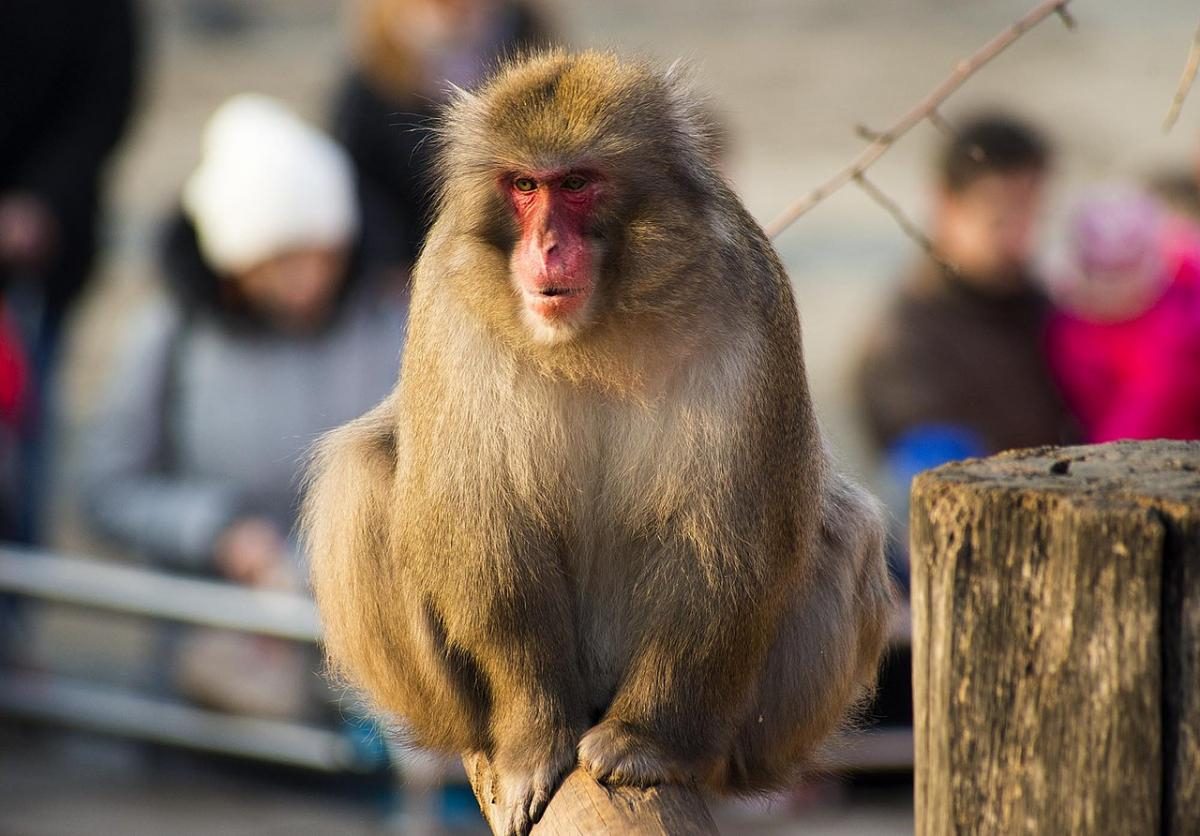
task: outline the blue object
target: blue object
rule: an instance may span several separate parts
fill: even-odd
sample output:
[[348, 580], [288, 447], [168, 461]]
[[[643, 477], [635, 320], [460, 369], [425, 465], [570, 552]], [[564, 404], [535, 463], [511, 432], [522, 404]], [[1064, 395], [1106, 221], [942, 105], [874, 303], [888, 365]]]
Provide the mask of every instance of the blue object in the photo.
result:
[[915, 427], [898, 438], [885, 453], [885, 467], [897, 484], [906, 485], [921, 471], [949, 462], [987, 454], [987, 448], [978, 433], [964, 427], [948, 424], [926, 424]]
[[[961, 426], [949, 424], [923, 424], [910, 430], [898, 438], [884, 453], [884, 466], [889, 482], [898, 489], [903, 488], [903, 504], [906, 509], [910, 483], [918, 473], [948, 462], [987, 454], [988, 450], [978, 433]], [[906, 596], [910, 589], [910, 570], [906, 546], [907, 538], [902, 532], [888, 540], [887, 559], [892, 576]], [[908, 515], [906, 510], [899, 517], [905, 521]]]

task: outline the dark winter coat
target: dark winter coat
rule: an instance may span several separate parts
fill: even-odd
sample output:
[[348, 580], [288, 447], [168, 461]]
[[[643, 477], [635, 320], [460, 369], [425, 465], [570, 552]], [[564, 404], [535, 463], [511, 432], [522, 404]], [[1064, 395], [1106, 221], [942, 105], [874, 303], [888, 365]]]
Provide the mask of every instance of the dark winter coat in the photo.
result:
[[101, 179], [104, 167], [124, 129], [132, 109], [137, 68], [137, 36], [134, 0], [4, 0], [0, 15], [0, 194], [17, 191], [30, 192], [49, 203], [59, 224], [59, 251], [40, 279], [44, 287], [46, 305], [61, 312], [81, 289], [93, 260]]
[[976, 436], [986, 452], [1073, 441], [1075, 430], [1052, 380], [1044, 349], [1045, 328], [1050, 310], [1047, 301], [1028, 279], [1024, 289], [1008, 295], [989, 294], [954, 278], [928, 262], [907, 279], [873, 331], [860, 366], [856, 391], [873, 443], [884, 452], [909, 431], [929, 426], [952, 427]]
[[[413, 264], [432, 219], [434, 186], [433, 175], [437, 144], [433, 130], [441, 105], [415, 93], [407, 97], [385, 92], [363, 71], [357, 70], [348, 74], [334, 100], [331, 133], [351, 155], [360, 180], [360, 193], [375, 196], [390, 220], [390, 226], [402, 246], [401, 253], [405, 267]], [[486, 63], [523, 48], [544, 45], [546, 32], [538, 18], [525, 6], [514, 3], [503, 33], [497, 37], [495, 55], [483, 56]]]

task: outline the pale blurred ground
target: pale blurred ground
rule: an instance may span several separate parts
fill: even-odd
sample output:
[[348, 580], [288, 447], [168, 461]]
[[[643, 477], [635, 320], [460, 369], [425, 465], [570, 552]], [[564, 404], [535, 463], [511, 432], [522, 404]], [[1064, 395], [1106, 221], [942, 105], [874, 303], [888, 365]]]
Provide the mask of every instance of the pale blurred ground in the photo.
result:
[[[730, 173], [752, 213], [763, 222], [850, 160], [863, 146], [852, 130], [857, 122], [883, 129], [938, 82], [956, 62], [1032, 5], [1032, 0], [746, 0], [566, 0], [547, 4], [572, 43], [644, 53], [668, 61], [684, 55], [727, 118], [733, 142]], [[250, 89], [279, 96], [318, 121], [344, 60], [342, 6], [325, 0], [260, 0], [235, 4], [254, 24], [233, 38], [203, 38], [186, 26], [186, 0], [150, 2], [149, 76], [141, 116], [120, 162], [105, 271], [79, 318], [65, 379], [63, 440], [58, 449], [65, 490], [56, 540], [64, 549], [91, 549], [71, 520], [69, 496], [74, 433], [85, 421], [128, 317], [147, 293], [155, 225], [198, 155], [200, 128], [209, 112], [227, 95]], [[942, 110], [949, 120], [986, 104], [1010, 107], [1044, 125], [1059, 146], [1059, 163], [1050, 216], [1058, 216], [1075, 188], [1088, 181], [1188, 166], [1200, 121], [1200, 92], [1188, 104], [1173, 134], [1164, 138], [1159, 126], [1179, 76], [1200, 10], [1193, 0], [1079, 0], [1071, 5], [1080, 27], [1070, 33], [1056, 20], [1047, 21], [983, 71]], [[171, 782], [104, 754], [99, 763], [43, 750], [31, 759], [0, 737], [0, 834], [128, 834], [175, 833], [373, 833], [370, 816], [360, 807], [306, 801], [302, 794], [240, 789], [223, 781]], [[893, 278], [916, 252], [883, 211], [854, 189], [846, 189], [804, 218], [777, 242], [798, 291], [812, 383], [819, 410], [844, 460], [870, 475], [848, 398], [846, 374], [856, 347]], [[35, 654], [82, 675], [118, 678], [146, 648], [146, 630], [121, 620], [53, 611], [35, 636]], [[911, 833], [911, 805], [894, 793], [878, 805], [828, 806], [797, 817], [776, 809], [775, 833]], [[929, 154], [939, 135], [923, 125], [891, 150], [870, 176], [916, 218], [924, 217]], [[727, 832], [765, 832], [742, 820]]]

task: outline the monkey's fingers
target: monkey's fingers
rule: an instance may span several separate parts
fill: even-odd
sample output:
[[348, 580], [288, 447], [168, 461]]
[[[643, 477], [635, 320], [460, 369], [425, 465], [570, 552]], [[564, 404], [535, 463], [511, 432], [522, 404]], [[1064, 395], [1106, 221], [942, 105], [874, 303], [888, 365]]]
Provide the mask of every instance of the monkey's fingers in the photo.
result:
[[501, 780], [501, 789], [500, 796], [495, 802], [501, 811], [496, 820], [498, 831], [506, 836], [525, 836], [540, 819], [549, 803], [554, 787], [531, 777], [514, 781]]
[[534, 823], [531, 818], [529, 808], [530, 796], [526, 795], [522, 798], [514, 799], [503, 807], [499, 821], [500, 826], [497, 832], [505, 836], [528, 836]]
[[524, 836], [541, 819], [559, 785], [575, 763], [574, 751], [568, 749], [554, 754], [528, 773], [514, 773], [498, 768], [496, 772], [498, 789], [496, 802], [500, 809], [500, 815], [495, 818], [500, 832], [510, 836], [515, 833]]

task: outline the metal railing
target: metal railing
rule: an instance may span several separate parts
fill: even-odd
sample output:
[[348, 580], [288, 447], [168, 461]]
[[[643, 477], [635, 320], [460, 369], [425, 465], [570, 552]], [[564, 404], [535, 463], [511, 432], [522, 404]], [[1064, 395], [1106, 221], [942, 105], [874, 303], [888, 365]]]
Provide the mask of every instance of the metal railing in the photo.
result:
[[[89, 681], [48, 673], [0, 669], [0, 713], [125, 737], [328, 772], [354, 771], [378, 766], [378, 759], [365, 758], [353, 739], [340, 731], [301, 723], [233, 715]], [[320, 628], [314, 604], [302, 595], [249, 589], [220, 582], [177, 577], [146, 568], [61, 556], [10, 547], [0, 547], [0, 592], [140, 617], [220, 628], [311, 643], [320, 639]]]
[[310, 642], [320, 639], [320, 626], [313, 602], [300, 594], [252, 589], [227, 583], [179, 577], [146, 568], [55, 555], [0, 546], [0, 591], [104, 610]]
[[[0, 713], [188, 748], [332, 772], [371, 768], [378, 764], [364, 761], [348, 735], [299, 723], [231, 715], [54, 674], [0, 671]], [[0, 592], [48, 601], [148, 618], [221, 628], [312, 643], [319, 641], [321, 630], [312, 600], [298, 594], [250, 589], [222, 582], [177, 577], [152, 569], [0, 546]], [[855, 731], [833, 742], [821, 759], [823, 768], [833, 771], [898, 771], [912, 768], [912, 729]], [[894, 629], [893, 644], [908, 644], [904, 629]]]

